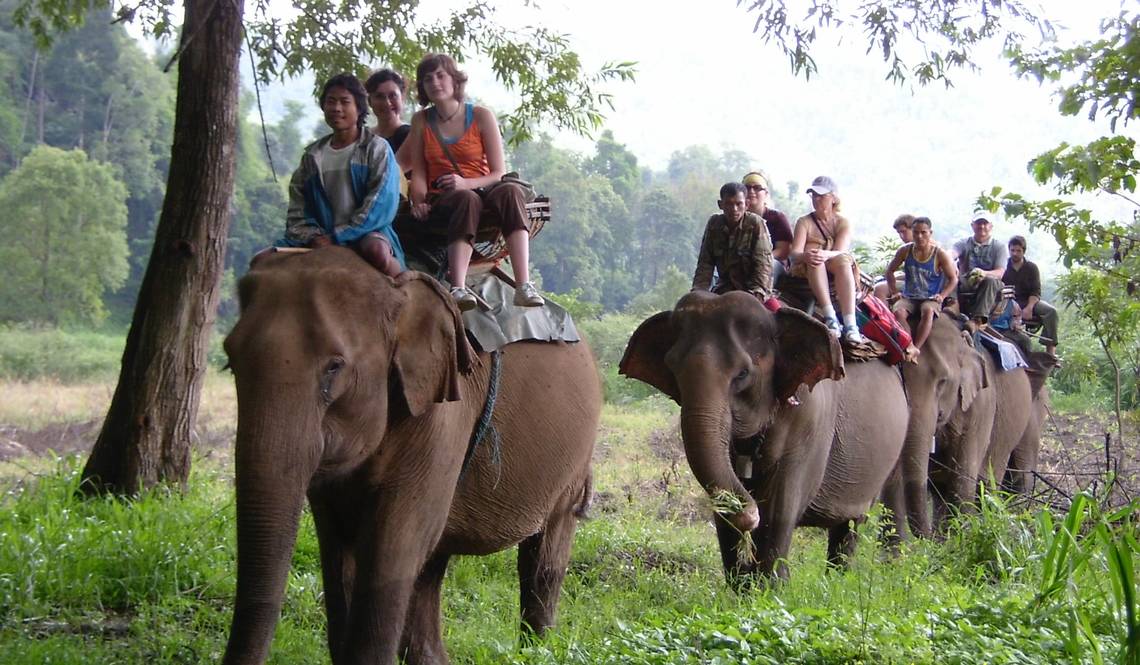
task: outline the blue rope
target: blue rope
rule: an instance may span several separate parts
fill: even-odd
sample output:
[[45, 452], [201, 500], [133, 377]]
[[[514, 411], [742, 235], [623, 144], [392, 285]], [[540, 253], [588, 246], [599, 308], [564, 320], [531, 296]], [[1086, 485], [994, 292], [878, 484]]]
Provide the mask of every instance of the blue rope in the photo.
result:
[[499, 350], [491, 352], [492, 364], [489, 381], [487, 397], [483, 410], [468, 446], [459, 475], [459, 480], [463, 478], [478, 447], [486, 438], [490, 438], [492, 463], [498, 468], [501, 463], [501, 436], [491, 422], [501, 378], [502, 364], [502, 355]]

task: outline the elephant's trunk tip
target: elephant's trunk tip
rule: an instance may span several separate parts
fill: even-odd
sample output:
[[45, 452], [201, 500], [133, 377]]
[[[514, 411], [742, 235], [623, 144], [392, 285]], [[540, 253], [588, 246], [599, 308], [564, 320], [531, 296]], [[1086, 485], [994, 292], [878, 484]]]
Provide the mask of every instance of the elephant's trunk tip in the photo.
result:
[[751, 531], [759, 525], [759, 513], [757, 505], [750, 501], [746, 507], [741, 511], [730, 517], [730, 521], [736, 529], [742, 533], [746, 533]]
[[759, 523], [759, 512], [756, 504], [747, 494], [741, 495], [728, 490], [721, 490], [712, 494], [712, 501], [715, 512], [727, 521], [736, 529], [742, 533], [755, 529]]

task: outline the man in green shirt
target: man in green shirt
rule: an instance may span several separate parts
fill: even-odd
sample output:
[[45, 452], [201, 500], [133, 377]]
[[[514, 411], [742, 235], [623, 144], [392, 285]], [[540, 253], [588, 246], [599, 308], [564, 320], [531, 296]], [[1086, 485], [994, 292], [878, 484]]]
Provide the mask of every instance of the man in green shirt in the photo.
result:
[[[753, 294], [770, 309], [776, 307], [772, 292], [772, 244], [764, 220], [757, 215], [746, 211], [746, 190], [742, 183], [730, 182], [721, 187], [718, 205], [722, 212], [710, 217], [707, 223], [692, 284], [693, 290], [710, 290], [719, 294], [734, 290], [746, 291]], [[714, 284], [714, 269], [717, 277]]]

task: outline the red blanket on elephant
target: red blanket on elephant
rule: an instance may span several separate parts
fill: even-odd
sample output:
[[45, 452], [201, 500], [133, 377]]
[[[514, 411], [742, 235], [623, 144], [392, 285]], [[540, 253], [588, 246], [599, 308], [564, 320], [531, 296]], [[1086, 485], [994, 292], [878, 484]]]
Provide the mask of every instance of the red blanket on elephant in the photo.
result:
[[886, 361], [892, 365], [902, 362], [905, 358], [906, 351], [912, 342], [911, 337], [907, 331], [902, 328], [888, 306], [881, 300], [873, 295], [866, 295], [858, 305], [857, 310], [857, 318], [862, 334], [868, 338], [877, 342], [885, 347], [887, 351]]

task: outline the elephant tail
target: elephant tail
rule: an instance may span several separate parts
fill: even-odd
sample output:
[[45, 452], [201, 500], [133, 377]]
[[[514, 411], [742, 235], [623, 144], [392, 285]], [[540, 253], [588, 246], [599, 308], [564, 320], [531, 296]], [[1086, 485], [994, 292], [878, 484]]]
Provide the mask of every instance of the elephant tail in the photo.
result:
[[592, 505], [594, 495], [592, 481], [592, 472], [588, 470], [582, 486], [580, 495], [574, 509], [574, 516], [581, 520], [589, 519], [588, 511]]

